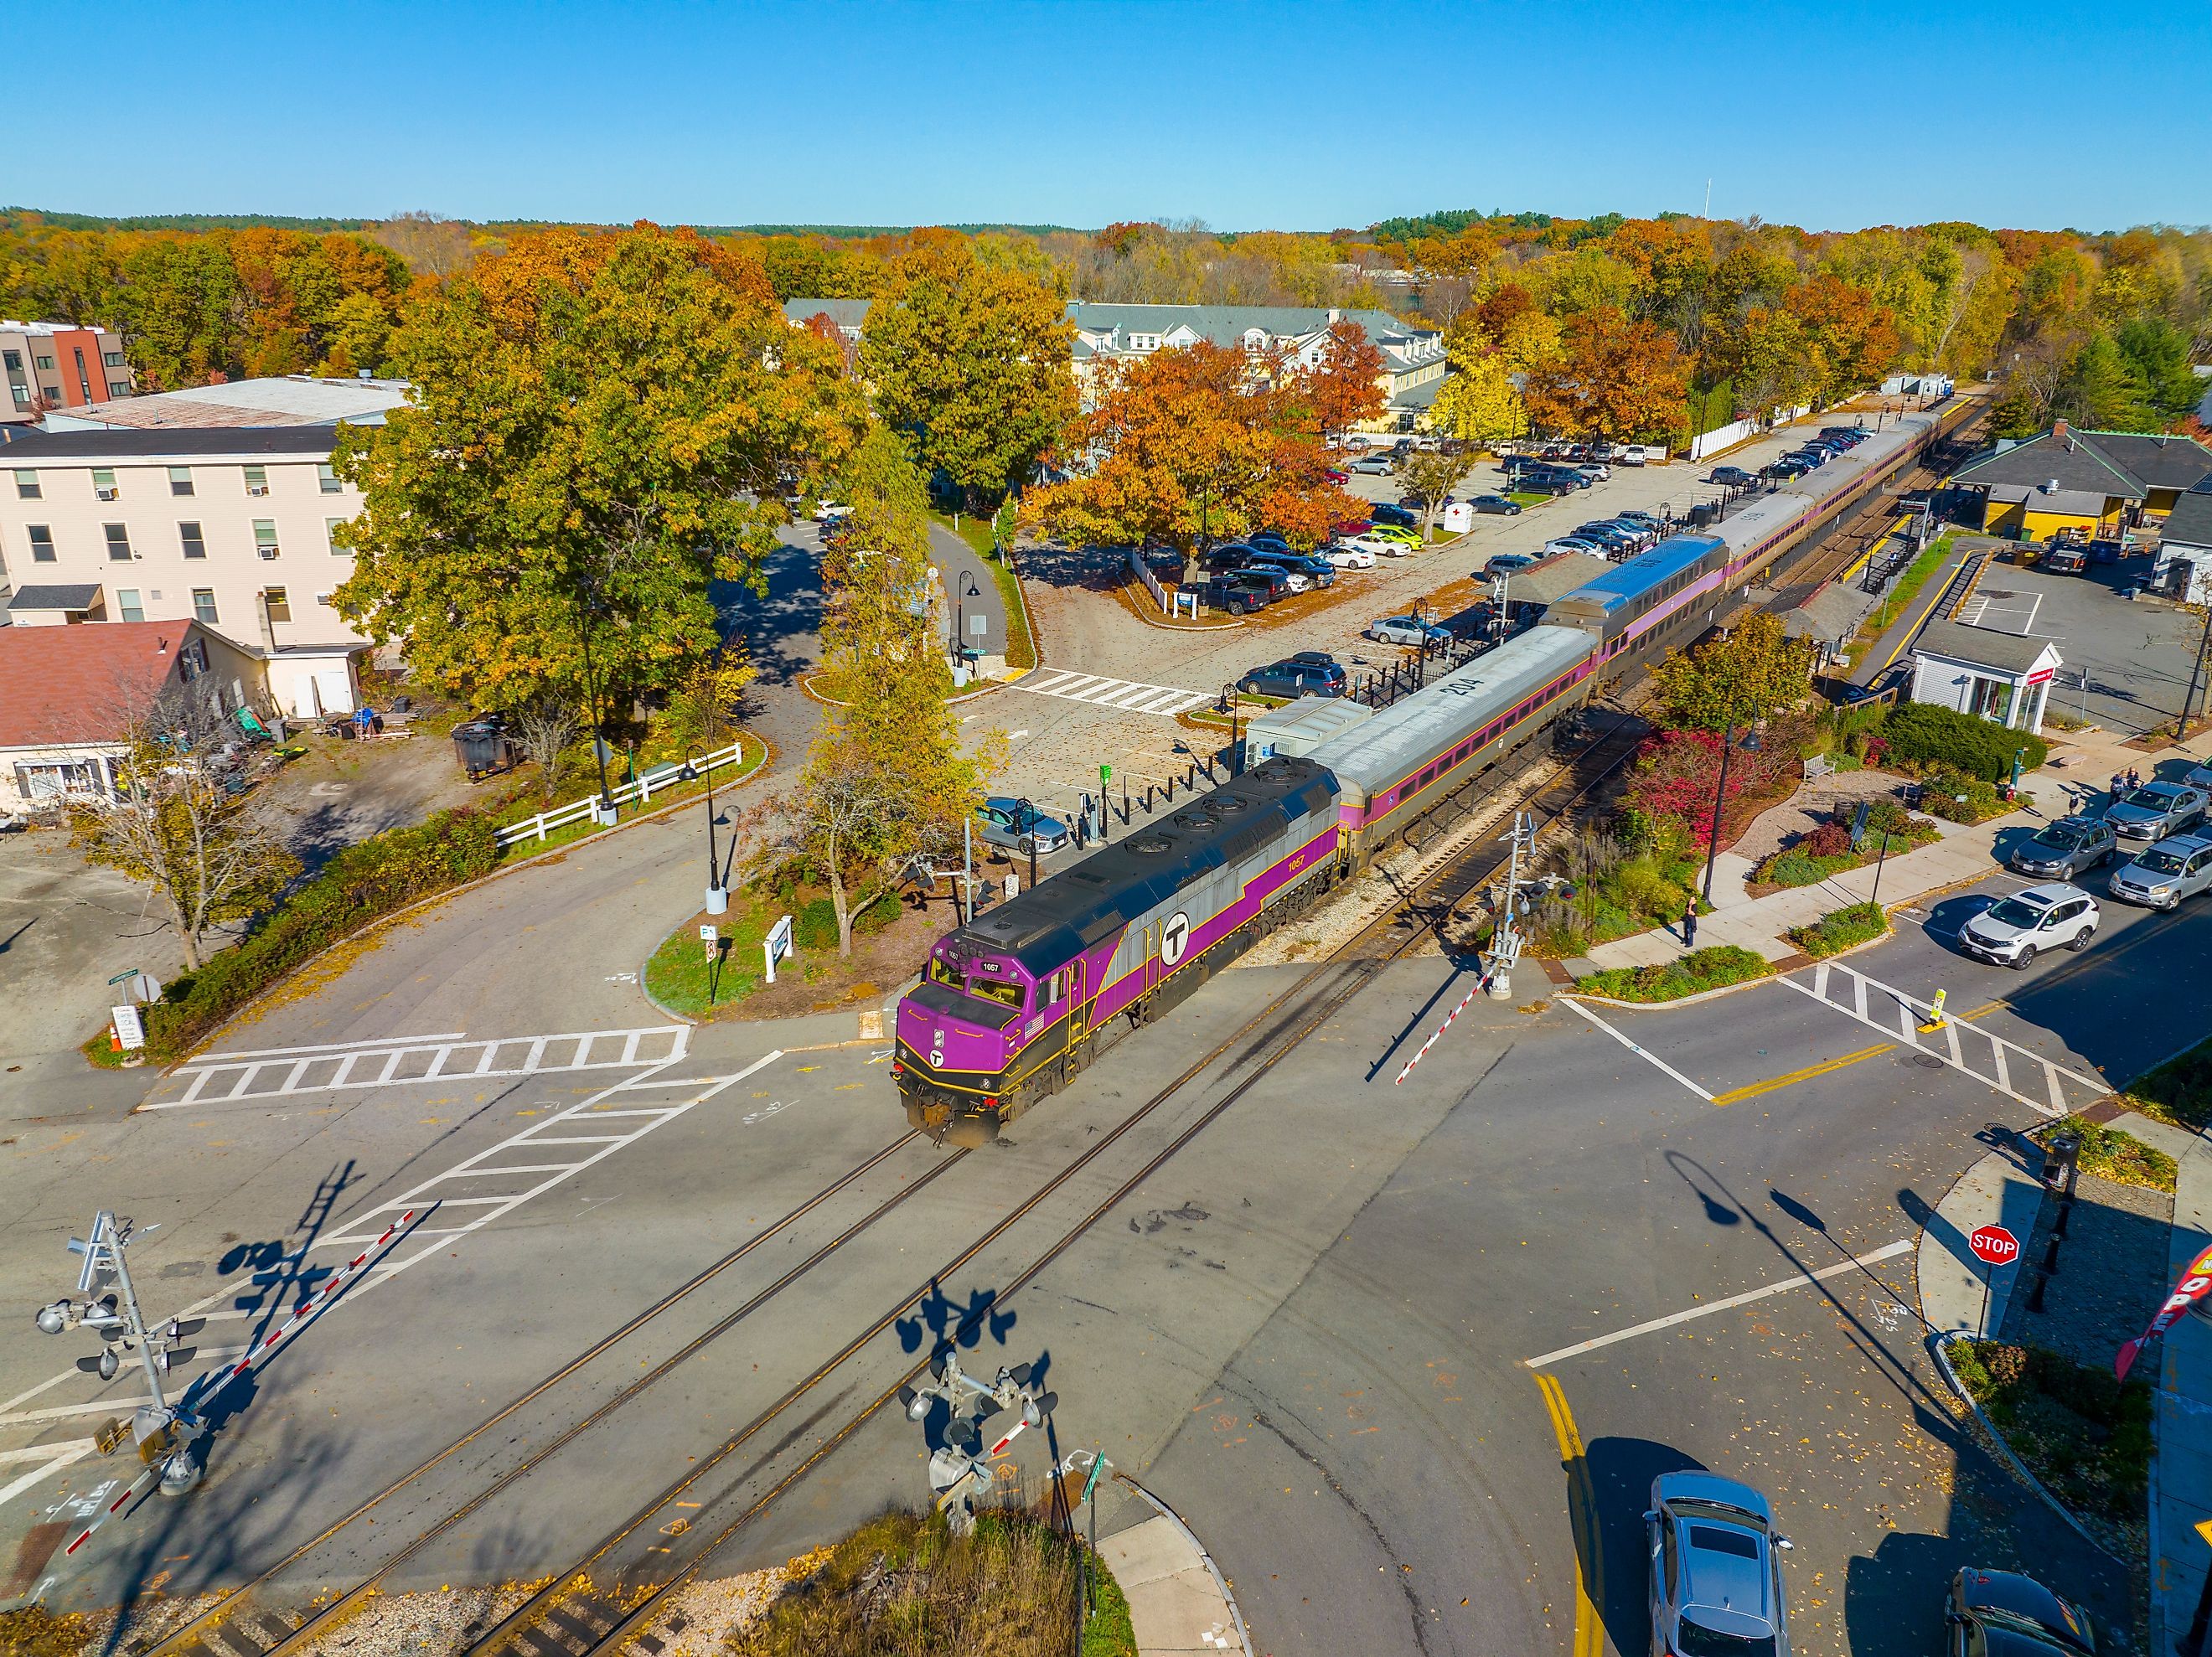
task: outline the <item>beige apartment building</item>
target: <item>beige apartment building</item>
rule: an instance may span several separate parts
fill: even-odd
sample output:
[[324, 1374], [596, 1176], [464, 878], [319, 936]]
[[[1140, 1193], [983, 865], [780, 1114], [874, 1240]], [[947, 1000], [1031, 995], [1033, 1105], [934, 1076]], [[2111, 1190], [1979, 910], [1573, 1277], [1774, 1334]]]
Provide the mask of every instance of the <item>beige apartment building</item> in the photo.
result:
[[9, 589], [5, 619], [18, 626], [192, 620], [265, 664], [267, 697], [276, 711], [299, 719], [349, 712], [359, 703], [357, 666], [368, 644], [331, 606], [332, 594], [354, 568], [333, 532], [360, 509], [359, 494], [336, 476], [329, 463], [334, 425], [11, 433], [0, 441], [0, 579]]

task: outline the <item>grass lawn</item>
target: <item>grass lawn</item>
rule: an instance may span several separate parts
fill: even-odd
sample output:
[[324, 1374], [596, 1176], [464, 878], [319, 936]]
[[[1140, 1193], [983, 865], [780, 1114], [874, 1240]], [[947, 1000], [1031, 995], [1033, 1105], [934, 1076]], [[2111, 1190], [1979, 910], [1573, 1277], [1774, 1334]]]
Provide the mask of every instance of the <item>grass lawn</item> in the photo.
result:
[[1510, 492], [1506, 498], [1525, 508], [1538, 507], [1550, 504], [1556, 498], [1547, 494], [1521, 492]]
[[2171, 1193], [2175, 1191], [2178, 1168], [2173, 1158], [2124, 1131], [2075, 1117], [2040, 1127], [2031, 1137], [2046, 1147], [2057, 1134], [2069, 1130], [2081, 1137], [2078, 1163], [2081, 1171], [2119, 1183], [2129, 1184]]
[[2140, 1114], [2193, 1131], [2201, 1131], [2212, 1123], [2212, 1041], [2204, 1041], [2129, 1082], [2123, 1096], [2124, 1102]]

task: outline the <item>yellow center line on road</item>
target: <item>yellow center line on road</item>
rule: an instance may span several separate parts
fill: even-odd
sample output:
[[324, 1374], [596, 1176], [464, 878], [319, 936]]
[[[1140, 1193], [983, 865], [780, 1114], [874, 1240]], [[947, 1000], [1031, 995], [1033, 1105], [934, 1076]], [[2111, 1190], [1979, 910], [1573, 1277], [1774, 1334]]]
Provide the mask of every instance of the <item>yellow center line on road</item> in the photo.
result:
[[1559, 1379], [1547, 1372], [1536, 1375], [1569, 1479], [1569, 1506], [1575, 1553], [1575, 1626], [1571, 1650], [1574, 1657], [1603, 1657], [1606, 1640], [1593, 1595], [1602, 1592], [1602, 1566], [1597, 1546], [1595, 1499], [1583, 1443]]
[[[1896, 1050], [1896, 1043], [1878, 1043], [1825, 1061], [1713, 1096], [1712, 1102], [1717, 1107], [1723, 1107], [1832, 1072]], [[1954, 1016], [1954, 1023], [1971, 1022], [2009, 1005], [2002, 999], [1989, 1002], [1967, 1012]]]

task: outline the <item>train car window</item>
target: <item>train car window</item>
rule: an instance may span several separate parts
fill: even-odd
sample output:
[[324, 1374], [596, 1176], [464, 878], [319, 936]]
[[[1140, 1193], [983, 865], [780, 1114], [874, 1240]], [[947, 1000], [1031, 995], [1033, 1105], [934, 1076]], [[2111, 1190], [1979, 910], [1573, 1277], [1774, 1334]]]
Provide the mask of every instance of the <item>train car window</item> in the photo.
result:
[[1021, 987], [1017, 984], [972, 975], [968, 979], [965, 987], [968, 993], [984, 998], [988, 998], [1017, 1009], [1023, 1005], [1024, 997]]
[[1467, 759], [1475, 745], [1472, 739], [1462, 744], [1455, 752], [1453, 762], [1455, 765]]

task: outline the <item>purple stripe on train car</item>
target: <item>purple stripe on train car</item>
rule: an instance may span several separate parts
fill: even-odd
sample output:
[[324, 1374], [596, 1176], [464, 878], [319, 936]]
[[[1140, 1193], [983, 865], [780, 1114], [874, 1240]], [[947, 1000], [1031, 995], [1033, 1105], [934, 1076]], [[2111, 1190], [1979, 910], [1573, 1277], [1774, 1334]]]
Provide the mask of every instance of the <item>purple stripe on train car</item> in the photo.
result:
[[[1177, 965], [1161, 974], [1155, 985], [1198, 959], [1206, 949], [1254, 917], [1268, 898], [1327, 856], [1334, 855], [1338, 831], [1332, 826], [1248, 883], [1241, 896], [1210, 920], [1193, 926]], [[1141, 965], [1100, 990], [1091, 1021], [1095, 1025], [1122, 1011], [1148, 990], [1145, 968]]]

